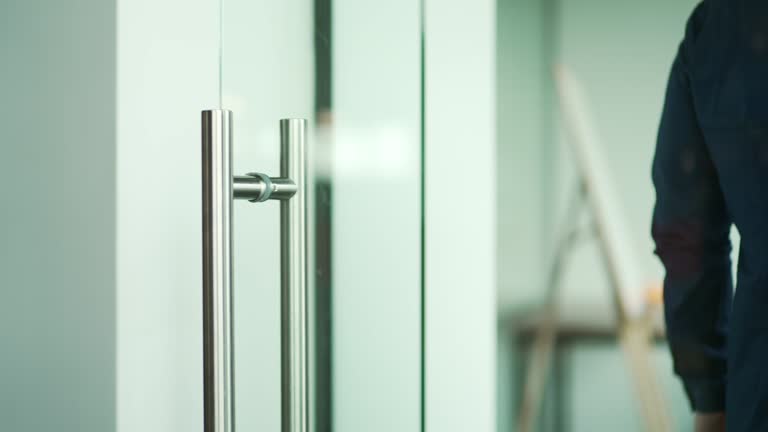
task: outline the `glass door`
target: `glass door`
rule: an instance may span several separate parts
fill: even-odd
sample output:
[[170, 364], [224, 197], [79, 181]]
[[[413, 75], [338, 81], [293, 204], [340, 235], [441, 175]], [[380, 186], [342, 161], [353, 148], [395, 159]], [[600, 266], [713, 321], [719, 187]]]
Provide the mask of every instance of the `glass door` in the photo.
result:
[[[407, 0], [378, 1], [374, 0], [221, 0], [221, 105], [233, 113], [233, 168], [235, 175], [253, 171], [279, 173], [279, 120], [283, 118], [308, 118], [309, 188], [308, 228], [310, 393], [310, 430], [320, 432], [414, 432], [422, 430], [422, 298], [422, 103], [421, 14], [419, 2]], [[281, 386], [280, 211], [278, 203], [255, 206], [239, 200], [233, 208], [234, 264], [233, 309], [236, 431], [281, 431]]]

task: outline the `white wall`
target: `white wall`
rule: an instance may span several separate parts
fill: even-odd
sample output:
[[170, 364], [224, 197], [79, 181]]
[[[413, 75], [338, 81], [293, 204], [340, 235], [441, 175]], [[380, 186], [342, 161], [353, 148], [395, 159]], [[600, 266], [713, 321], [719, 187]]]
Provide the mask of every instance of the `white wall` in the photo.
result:
[[425, 17], [425, 122], [426, 278], [426, 431], [434, 432], [495, 431], [496, 291], [496, 146], [495, 79], [496, 3], [489, 0], [458, 0], [449, 2], [425, 0]]
[[0, 3], [0, 129], [2, 133], [0, 164], [0, 275], [0, 427], [3, 431], [26, 432], [102, 432], [114, 430], [115, 416], [115, 267], [114, 263], [115, 167], [115, 2], [94, 0], [7, 0]]
[[117, 64], [117, 431], [122, 432], [202, 431], [202, 345], [200, 217], [200, 111], [218, 105], [218, 2], [214, 0], [187, 1], [179, 0], [133, 0], [118, 2]]

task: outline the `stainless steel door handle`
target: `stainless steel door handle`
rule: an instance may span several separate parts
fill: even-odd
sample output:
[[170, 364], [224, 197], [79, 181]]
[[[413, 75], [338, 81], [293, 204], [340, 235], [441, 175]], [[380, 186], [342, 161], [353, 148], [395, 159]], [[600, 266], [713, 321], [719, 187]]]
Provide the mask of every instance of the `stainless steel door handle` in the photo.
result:
[[253, 173], [243, 176], [232, 176], [232, 112], [227, 110], [207, 110], [202, 112], [202, 137], [203, 289], [204, 401], [204, 432], [234, 432], [234, 374], [233, 370], [232, 273], [232, 204], [234, 199], [244, 199], [255, 202], [280, 199], [281, 211], [281, 324], [282, 432], [308, 432], [308, 334], [307, 233], [306, 156], [307, 122], [302, 119], [280, 120], [281, 153], [280, 176], [273, 178], [263, 174]]

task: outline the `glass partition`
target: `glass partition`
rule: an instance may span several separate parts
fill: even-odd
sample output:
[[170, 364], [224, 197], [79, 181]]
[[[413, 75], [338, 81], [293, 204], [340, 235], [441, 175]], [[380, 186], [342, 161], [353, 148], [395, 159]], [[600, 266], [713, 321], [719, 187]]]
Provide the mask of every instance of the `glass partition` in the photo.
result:
[[[311, 207], [310, 212], [311, 274], [312, 430], [342, 432], [415, 432], [421, 430], [422, 295], [421, 252], [422, 185], [421, 176], [421, 23], [419, 3], [403, 0], [384, 2], [369, 0], [295, 0], [276, 2], [244, 0], [222, 0], [222, 106], [234, 112], [234, 166], [236, 172], [277, 172], [279, 155], [278, 119], [299, 116], [310, 120]], [[280, 431], [280, 309], [278, 205], [252, 206], [238, 201], [235, 206], [235, 324], [236, 416], [238, 430]]]

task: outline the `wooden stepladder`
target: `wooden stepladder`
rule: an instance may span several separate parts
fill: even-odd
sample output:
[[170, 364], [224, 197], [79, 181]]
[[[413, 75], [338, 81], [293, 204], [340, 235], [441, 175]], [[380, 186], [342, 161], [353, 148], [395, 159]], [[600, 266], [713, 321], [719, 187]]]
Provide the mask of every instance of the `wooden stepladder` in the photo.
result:
[[[673, 432], [673, 427], [652, 360], [651, 354], [653, 331], [652, 320], [646, 306], [642, 283], [623, 219], [616, 202], [609, 173], [602, 161], [598, 139], [589, 116], [583, 90], [565, 68], [559, 67], [554, 70], [562, 117], [577, 167], [578, 187], [571, 200], [555, 248], [555, 255], [548, 274], [545, 301], [535, 334], [524, 384], [522, 401], [517, 420], [517, 432], [535, 432], [544, 396], [544, 392], [552, 367], [554, 350], [560, 325], [559, 319], [563, 306], [559, 301], [562, 274], [574, 243], [586, 234], [591, 235], [598, 242], [605, 272], [610, 283], [610, 296], [614, 314], [617, 318], [616, 338], [623, 351], [627, 369], [632, 380], [646, 430], [650, 432]], [[583, 210], [590, 215], [590, 224], [586, 228], [579, 224]]]

